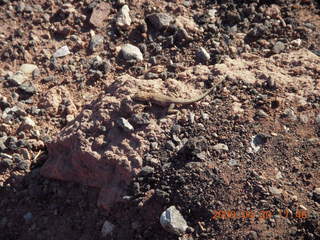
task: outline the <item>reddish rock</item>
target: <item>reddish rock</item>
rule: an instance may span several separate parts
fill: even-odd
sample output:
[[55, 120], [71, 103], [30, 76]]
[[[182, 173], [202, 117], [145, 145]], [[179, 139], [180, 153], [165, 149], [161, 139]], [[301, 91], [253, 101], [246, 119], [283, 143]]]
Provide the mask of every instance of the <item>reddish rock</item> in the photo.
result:
[[114, 96], [102, 96], [84, 109], [69, 126], [65, 127], [54, 140], [47, 145], [48, 151], [48, 159], [41, 169], [41, 175], [48, 177], [68, 181], [72, 181], [95, 187], [101, 188], [98, 205], [108, 209], [115, 202], [121, 199], [121, 196], [125, 194], [125, 188], [132, 178], [135, 175], [140, 171], [142, 164], [142, 154], [147, 148], [144, 138], [135, 133], [126, 133], [115, 124], [116, 119], [120, 118], [120, 103], [115, 93]]
[[94, 8], [90, 18], [90, 23], [94, 25], [96, 27], [100, 27], [100, 28], [105, 26], [106, 24], [105, 20], [107, 19], [110, 12], [110, 4], [109, 4], [105, 2], [101, 2]]

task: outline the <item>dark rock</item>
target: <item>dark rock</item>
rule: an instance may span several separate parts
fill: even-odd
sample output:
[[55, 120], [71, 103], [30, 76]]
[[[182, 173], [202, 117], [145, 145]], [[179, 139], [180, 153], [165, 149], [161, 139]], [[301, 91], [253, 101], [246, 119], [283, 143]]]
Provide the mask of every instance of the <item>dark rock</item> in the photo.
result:
[[8, 158], [3, 158], [1, 155], [0, 160], [0, 168], [7, 169], [7, 168], [11, 168], [13, 165], [13, 160]]
[[155, 13], [147, 16], [147, 20], [150, 22], [153, 27], [154, 28], [159, 31], [169, 27], [172, 23], [174, 19], [170, 15], [163, 13]]

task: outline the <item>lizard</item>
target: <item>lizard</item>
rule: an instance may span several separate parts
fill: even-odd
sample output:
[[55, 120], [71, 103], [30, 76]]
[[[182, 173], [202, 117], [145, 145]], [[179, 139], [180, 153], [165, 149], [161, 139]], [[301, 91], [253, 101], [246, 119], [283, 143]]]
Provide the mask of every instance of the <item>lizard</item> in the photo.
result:
[[164, 106], [169, 106], [168, 111], [169, 112], [174, 112], [173, 108], [175, 104], [185, 105], [190, 104], [197, 102], [201, 100], [211, 93], [215, 88], [215, 86], [213, 86], [203, 94], [201, 96], [189, 99], [178, 98], [172, 97], [167, 96], [160, 93], [149, 92], [143, 91], [137, 92], [133, 97], [134, 100], [152, 103], [157, 104], [155, 105], [166, 107]]

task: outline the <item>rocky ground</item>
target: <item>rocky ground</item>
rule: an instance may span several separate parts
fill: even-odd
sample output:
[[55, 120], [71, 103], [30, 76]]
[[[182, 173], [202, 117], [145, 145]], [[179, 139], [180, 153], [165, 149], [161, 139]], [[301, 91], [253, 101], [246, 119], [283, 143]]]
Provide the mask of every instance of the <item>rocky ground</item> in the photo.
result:
[[[320, 174], [319, 169], [320, 147], [320, 4], [314, 0], [271, 0], [233, 1], [229, 0], [165, 1], [141, 0], [91, 1], [0, 0], [0, 234], [0, 239], [10, 240], [45, 239], [91, 239], [320, 239]], [[178, 113], [169, 114], [164, 107], [136, 101], [133, 97], [137, 91], [159, 92], [169, 96], [189, 99], [198, 96], [216, 84], [215, 90], [200, 102], [185, 106], [177, 106]], [[173, 220], [166, 220], [169, 212], [175, 216]]]

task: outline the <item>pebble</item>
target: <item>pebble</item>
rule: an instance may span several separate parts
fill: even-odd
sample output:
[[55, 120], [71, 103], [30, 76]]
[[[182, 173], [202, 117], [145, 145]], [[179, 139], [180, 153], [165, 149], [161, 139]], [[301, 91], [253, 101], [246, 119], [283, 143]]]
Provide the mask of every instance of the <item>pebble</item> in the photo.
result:
[[5, 143], [7, 139], [7, 138], [8, 137], [4, 136], [0, 138], [0, 152], [2, 152], [6, 150], [7, 148], [5, 144]]
[[30, 95], [32, 95], [36, 93], [36, 89], [32, 83], [28, 81], [29, 82], [26, 82], [20, 85], [19, 88], [23, 93]]
[[113, 224], [106, 220], [103, 225], [101, 231], [102, 237], [106, 237], [107, 235], [111, 235], [113, 231], [115, 226]]
[[93, 36], [92, 37], [89, 44], [89, 50], [93, 52], [97, 50], [99, 47], [103, 45], [104, 41], [104, 37], [102, 35], [98, 34], [97, 34]]
[[147, 113], [137, 113], [132, 116], [132, 121], [134, 124], [141, 125], [148, 125], [150, 121], [150, 115]]
[[128, 6], [129, 5], [124, 5], [120, 10], [118, 13], [118, 15], [116, 21], [116, 25], [121, 28], [124, 29], [128, 29], [130, 26], [132, 22], [131, 18], [130, 17], [130, 13], [129, 15], [130, 10]]
[[247, 235], [247, 239], [250, 240], [254, 240], [259, 239], [258, 236], [257, 232], [253, 231], [252, 231]]
[[256, 114], [257, 116], [261, 118], [266, 118], [270, 116], [264, 111], [265, 110], [260, 109], [259, 109]]
[[124, 0], [117, 0], [117, 5], [122, 6], [126, 4], [126, 1]]
[[170, 15], [163, 13], [155, 13], [147, 16], [147, 20], [150, 21], [151, 25], [157, 30], [159, 31], [169, 27], [173, 21], [174, 19]]
[[320, 124], [320, 114], [318, 114], [315, 119], [316, 122], [319, 126]]
[[57, 58], [66, 56], [70, 54], [71, 52], [69, 50], [68, 45], [67, 47], [66, 45], [62, 47], [57, 50], [53, 55], [54, 58]]
[[27, 213], [23, 215], [23, 217], [26, 222], [30, 222], [32, 220], [33, 216], [31, 212], [27, 212]]
[[0, 161], [0, 167], [5, 169], [10, 168], [13, 166], [13, 160], [9, 158], [2, 158], [1, 156]]
[[272, 49], [273, 53], [278, 54], [284, 50], [285, 48], [285, 44], [283, 42], [279, 41], [277, 42], [276, 42]]
[[198, 49], [196, 56], [197, 54], [198, 59], [202, 62], [206, 62], [210, 60], [210, 55], [206, 50], [205, 48], [201, 47], [200, 47], [199, 51]]
[[19, 70], [25, 74], [31, 74], [37, 69], [39, 68], [35, 65], [33, 64], [22, 64], [20, 68], [21, 69]]
[[144, 60], [143, 59], [143, 56], [139, 48], [133, 45], [129, 44], [125, 44], [121, 46], [121, 51], [120, 51], [122, 55], [125, 60], [130, 60], [134, 59], [140, 61]]
[[12, 136], [9, 136], [6, 140], [5, 144], [7, 148], [9, 148], [11, 150], [16, 150], [17, 148], [17, 141], [18, 141], [16, 137]]
[[258, 134], [254, 136], [253, 136], [250, 144], [254, 152], [255, 152], [259, 151], [260, 147], [266, 143], [267, 139], [268, 138], [264, 135], [262, 134]]
[[8, 77], [8, 82], [10, 85], [11, 86], [19, 86], [26, 80], [26, 76], [21, 72], [20, 73], [19, 71], [14, 74]]
[[274, 187], [269, 187], [270, 194], [271, 193], [274, 195], [280, 195], [283, 191], [284, 190]]
[[214, 151], [215, 150], [218, 151], [222, 150], [227, 151], [229, 151], [229, 149], [227, 145], [220, 143], [213, 146]]
[[29, 130], [35, 127], [36, 125], [34, 121], [30, 118], [29, 117], [25, 117], [24, 120], [24, 122], [22, 124], [22, 128], [26, 130]]
[[209, 114], [202, 112], [201, 111], [201, 116], [203, 120], [209, 120]]
[[284, 110], [283, 115], [285, 117], [293, 121], [296, 121], [297, 119], [297, 117], [295, 113], [292, 109], [288, 108]]
[[160, 222], [162, 226], [165, 230], [169, 232], [177, 235], [181, 235], [185, 233], [188, 227], [187, 223], [181, 214], [176, 208], [175, 206], [171, 206], [162, 213], [160, 218]]
[[129, 123], [127, 119], [123, 118], [121, 118], [117, 120], [117, 124], [125, 131], [127, 132], [131, 132], [134, 131], [134, 127]]
[[146, 166], [142, 168], [140, 174], [142, 176], [147, 176], [152, 174], [153, 172], [154, 174], [154, 168], [149, 166]]
[[20, 152], [25, 160], [30, 160], [31, 159], [29, 151], [25, 148], [22, 148], [21, 147]]
[[282, 174], [279, 170], [276, 174], [275, 178], [278, 179], [284, 178], [282, 176]]
[[54, 82], [55, 81], [55, 77], [51, 75], [49, 76], [44, 78], [43, 80], [45, 83], [50, 82]]
[[0, 95], [0, 106], [2, 110], [6, 109], [6, 108], [10, 107], [10, 105], [8, 101], [7, 102], [7, 97]]
[[167, 141], [165, 146], [166, 148], [167, 149], [171, 151], [174, 151], [176, 148], [175, 143], [174, 145], [173, 141], [169, 140], [170, 141]]
[[296, 39], [292, 41], [291, 40], [291, 44], [296, 47], [299, 47], [301, 45], [302, 41], [301, 39]]

